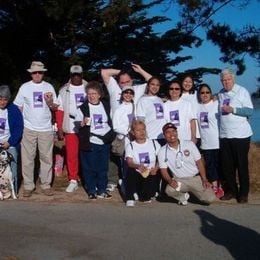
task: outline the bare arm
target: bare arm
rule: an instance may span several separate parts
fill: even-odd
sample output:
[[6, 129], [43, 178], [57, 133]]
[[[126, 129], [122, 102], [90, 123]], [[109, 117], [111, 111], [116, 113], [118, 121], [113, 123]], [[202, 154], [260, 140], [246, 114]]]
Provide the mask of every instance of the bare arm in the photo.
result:
[[196, 144], [197, 140], [196, 139], [196, 121], [197, 120], [193, 119], [190, 121], [191, 135], [191, 141]]
[[146, 167], [142, 164], [135, 164], [133, 160], [133, 158], [129, 157], [126, 158], [126, 159], [128, 167], [131, 168], [133, 168], [139, 171], [140, 172], [142, 172], [146, 170]]
[[200, 175], [202, 180], [202, 184], [204, 188], [208, 188], [212, 185], [208, 182], [206, 175], [206, 172], [205, 167], [202, 161], [202, 159], [198, 159], [200, 160], [196, 161], [196, 164], [199, 170]]
[[173, 180], [169, 174], [167, 169], [163, 168], [160, 169], [163, 179], [171, 186], [171, 187], [175, 189], [176, 187], [177, 189], [178, 184], [176, 180], [175, 182], [174, 178]]
[[110, 77], [115, 76], [119, 74], [120, 70], [111, 68], [109, 69], [101, 69], [101, 76], [103, 81], [105, 85], [108, 85], [110, 78]]
[[134, 71], [138, 73], [147, 81], [153, 76], [147, 72], [143, 69], [142, 68], [140, 65], [136, 64], [131, 64], [132, 67]]

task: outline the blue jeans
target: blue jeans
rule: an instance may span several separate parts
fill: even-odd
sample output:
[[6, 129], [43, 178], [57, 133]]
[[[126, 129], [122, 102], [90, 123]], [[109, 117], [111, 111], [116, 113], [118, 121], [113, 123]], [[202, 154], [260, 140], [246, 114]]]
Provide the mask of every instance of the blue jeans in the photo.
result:
[[202, 150], [201, 148], [201, 153], [202, 153], [206, 163], [206, 171], [208, 179], [211, 182], [220, 180], [219, 179], [219, 149], [206, 150]]
[[110, 144], [106, 144], [100, 145], [91, 143], [91, 151], [86, 151], [80, 150], [80, 156], [83, 176], [85, 184], [85, 189], [88, 194], [101, 194], [106, 192], [108, 180], [109, 158]]

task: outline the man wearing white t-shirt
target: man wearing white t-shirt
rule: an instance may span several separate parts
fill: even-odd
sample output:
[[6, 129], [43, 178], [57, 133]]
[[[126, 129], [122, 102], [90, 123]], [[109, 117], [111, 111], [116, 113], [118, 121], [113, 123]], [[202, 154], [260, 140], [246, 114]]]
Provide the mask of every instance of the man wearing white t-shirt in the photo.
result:
[[[135, 92], [134, 103], [137, 104], [138, 99], [144, 94], [146, 87], [146, 82], [145, 84], [137, 85], [133, 85], [133, 79], [129, 73], [127, 71], [110, 68], [111, 69], [103, 69], [101, 70], [101, 74], [103, 81], [107, 88], [109, 94], [110, 100], [110, 102], [112, 117], [116, 109], [120, 104], [120, 100], [123, 86], [133, 86]], [[140, 65], [135, 64], [131, 64], [133, 70], [138, 73], [147, 81], [152, 77], [149, 73], [142, 69]]]
[[[220, 110], [220, 151], [221, 167], [227, 184], [225, 194], [220, 200], [229, 200], [235, 197], [239, 203], [248, 203], [249, 183], [248, 155], [250, 144], [250, 138], [252, 134], [252, 130], [250, 125], [248, 119], [253, 113], [253, 106], [249, 92], [243, 87], [235, 83], [235, 76], [231, 69], [225, 69], [221, 72], [220, 76], [223, 88], [218, 95]], [[238, 172], [239, 188], [236, 179], [236, 172]]]
[[30, 197], [35, 189], [34, 174], [34, 162], [37, 150], [37, 146], [39, 151], [40, 167], [39, 175], [41, 183], [40, 185], [43, 193], [48, 196], [52, 196], [53, 192], [51, 189], [53, 156], [53, 131], [51, 110], [56, 102], [56, 94], [52, 85], [45, 81], [43, 82], [44, 72], [48, 70], [44, 68], [44, 63], [37, 61], [33, 61], [30, 68], [27, 70], [31, 75], [32, 80], [25, 83], [21, 86], [15, 99], [14, 102], [21, 110], [23, 114], [24, 124], [24, 130], [21, 145], [22, 171], [24, 188], [23, 195], [25, 197]]
[[[189, 191], [202, 202], [208, 204], [215, 200], [215, 195], [211, 188], [211, 186], [207, 179], [205, 168], [200, 155], [199, 151], [194, 143], [190, 141], [179, 140], [176, 126], [171, 123], [166, 123], [163, 128], [163, 132], [167, 143], [159, 150], [158, 157], [159, 165], [162, 176], [168, 184], [166, 187], [166, 194], [171, 197], [177, 200], [180, 205], [187, 205], [189, 197]], [[172, 177], [169, 173], [169, 170], [172, 174]]]
[[68, 173], [69, 184], [65, 192], [74, 192], [78, 188], [79, 174], [79, 152], [78, 154], [79, 146], [78, 137], [76, 132], [75, 123], [75, 118], [77, 113], [77, 109], [82, 105], [85, 99], [86, 93], [85, 89], [87, 82], [83, 78], [83, 68], [79, 65], [73, 65], [70, 69], [70, 80], [60, 89], [58, 97], [58, 102], [59, 106], [55, 113], [58, 131], [58, 136], [61, 141], [65, 137], [66, 158], [66, 162]]

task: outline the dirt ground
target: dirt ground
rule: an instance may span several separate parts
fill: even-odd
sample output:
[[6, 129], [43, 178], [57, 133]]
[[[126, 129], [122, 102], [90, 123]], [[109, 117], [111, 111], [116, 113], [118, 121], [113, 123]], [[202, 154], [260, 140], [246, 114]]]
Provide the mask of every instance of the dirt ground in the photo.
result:
[[[20, 200], [25, 201], [23, 200], [50, 202], [80, 202], [89, 201], [86, 193], [82, 186], [79, 186], [76, 192], [72, 193], [66, 193], [65, 190], [68, 184], [66, 166], [62, 174], [58, 176], [54, 176], [53, 187], [54, 192], [54, 196], [49, 197], [42, 194], [39, 186], [37, 183], [37, 189], [30, 198], [24, 198], [22, 194], [23, 190], [21, 187], [18, 195]], [[250, 185], [249, 204], [260, 204], [260, 169], [259, 165], [260, 159], [260, 144], [251, 144], [249, 155], [249, 163], [250, 181]], [[118, 178], [117, 170], [115, 164], [110, 163], [109, 174], [109, 183], [117, 184]], [[123, 201], [119, 193], [117, 187], [112, 193], [111, 203], [119, 203], [123, 204]], [[235, 200], [224, 202], [217, 200], [216, 203], [236, 203]], [[103, 200], [97, 200], [96, 203], [99, 203]]]
[[[85, 191], [81, 185], [74, 193], [66, 193], [65, 190], [68, 184], [66, 169], [65, 169], [61, 176], [55, 176], [53, 184], [54, 196], [49, 196], [43, 195], [40, 188], [37, 182], [37, 189], [30, 198], [23, 198], [23, 190], [21, 187], [19, 194], [19, 201], [45, 202], [49, 203], [54, 202], [66, 202], [75, 203], [90, 202]], [[112, 192], [111, 191], [112, 196], [112, 200], [106, 200], [106, 203], [114, 203], [119, 205], [124, 205], [123, 199], [121, 197], [117, 188]], [[260, 192], [251, 192], [249, 195], [249, 204], [256, 205], [260, 205]], [[117, 184], [117, 174], [113, 174], [116, 172], [115, 167], [110, 165], [110, 170], [109, 183]], [[236, 200], [225, 201], [225, 202], [216, 199], [215, 203], [220, 204], [237, 204]], [[104, 200], [99, 200], [99, 199], [95, 201], [90, 203], [104, 203]], [[154, 202], [153, 205], [157, 205]]]

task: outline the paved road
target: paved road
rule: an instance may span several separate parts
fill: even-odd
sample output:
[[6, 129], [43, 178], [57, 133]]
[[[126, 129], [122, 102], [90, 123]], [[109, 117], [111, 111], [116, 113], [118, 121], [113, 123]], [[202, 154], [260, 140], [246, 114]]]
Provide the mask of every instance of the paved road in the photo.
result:
[[227, 205], [217, 204], [209, 206], [204, 206], [190, 203], [187, 207], [182, 207], [172, 203], [164, 203], [154, 202], [149, 205], [140, 203], [134, 208], [126, 208], [123, 203], [111, 201], [102, 201], [90, 202], [86, 200], [84, 203], [14, 201], [5, 201], [0, 203], [0, 259], [24, 259], [29, 260], [48, 259], [248, 259], [260, 259], [260, 205]]

